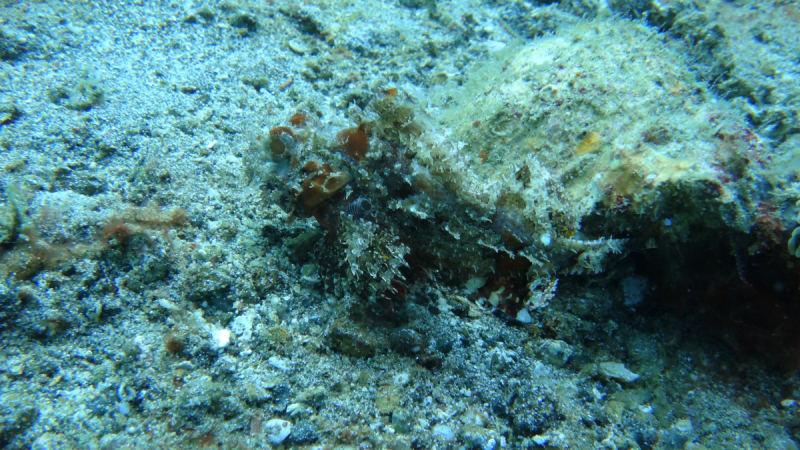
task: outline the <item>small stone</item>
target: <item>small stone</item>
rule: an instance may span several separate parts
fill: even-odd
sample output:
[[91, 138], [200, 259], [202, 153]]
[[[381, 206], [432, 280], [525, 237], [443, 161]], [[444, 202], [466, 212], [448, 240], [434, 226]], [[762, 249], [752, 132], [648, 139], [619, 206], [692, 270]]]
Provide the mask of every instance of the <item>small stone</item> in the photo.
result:
[[230, 342], [230, 336], [231, 334], [229, 330], [225, 329], [220, 329], [213, 332], [213, 338], [218, 348], [223, 348], [227, 346]]
[[194, 365], [190, 361], [186, 360], [188, 361], [183, 361], [175, 364], [174, 366], [173, 364], [173, 368], [177, 370], [188, 370], [190, 371], [194, 369]]
[[541, 356], [548, 363], [557, 367], [562, 367], [566, 364], [573, 353], [573, 350], [571, 346], [565, 342], [560, 340], [548, 340], [541, 348]]
[[16, 376], [21, 376], [24, 374], [25, 368], [25, 360], [21, 361], [12, 363], [7, 366], [8, 367], [8, 371], [11, 375]]
[[158, 304], [162, 307], [170, 311], [178, 311], [181, 309], [173, 303], [166, 299], [157, 299]]
[[292, 427], [292, 442], [299, 444], [305, 444], [315, 442], [318, 438], [318, 434], [316, 426], [312, 422], [306, 421], [301, 421]]
[[308, 406], [302, 403], [297, 402], [289, 405], [286, 409], [286, 413], [293, 417], [300, 415], [304, 413], [314, 413], [308, 407]]
[[278, 408], [286, 408], [290, 404], [290, 400], [292, 397], [292, 392], [290, 387], [286, 385], [282, 384], [276, 384], [269, 388], [272, 395], [272, 400], [275, 405], [278, 405]]
[[286, 420], [278, 419], [269, 419], [263, 426], [264, 431], [269, 442], [274, 445], [281, 444], [290, 434], [292, 430], [292, 424]]
[[406, 372], [395, 375], [393, 379], [394, 384], [398, 386], [405, 386], [410, 380], [410, 375]]
[[438, 424], [433, 427], [433, 436], [445, 440], [450, 440], [454, 439], [455, 435], [451, 427], [442, 424]]
[[297, 40], [292, 40], [288, 41], [288, 45], [291, 50], [296, 53], [301, 55], [305, 53], [309, 50], [307, 46], [303, 43]]
[[291, 364], [288, 360], [275, 356], [273, 356], [268, 359], [268, 363], [274, 367], [285, 372], [291, 369]]
[[232, 333], [236, 335], [238, 341], [247, 342], [252, 339], [255, 316], [248, 314], [244, 314], [236, 317], [230, 324]]
[[796, 400], [790, 399], [786, 399], [781, 401], [781, 405], [785, 408], [791, 408], [797, 405], [797, 404]]
[[598, 365], [600, 372], [607, 377], [616, 379], [627, 382], [632, 382], [638, 379], [640, 376], [632, 372], [625, 367], [624, 364], [613, 362], [603, 362]]
[[681, 419], [676, 422], [675, 427], [678, 431], [685, 433], [692, 431], [693, 427], [691, 421], [687, 419]]
[[75, 448], [69, 440], [67, 436], [61, 433], [47, 432], [38, 437], [32, 444], [30, 448], [37, 450], [64, 449], [67, 450]]

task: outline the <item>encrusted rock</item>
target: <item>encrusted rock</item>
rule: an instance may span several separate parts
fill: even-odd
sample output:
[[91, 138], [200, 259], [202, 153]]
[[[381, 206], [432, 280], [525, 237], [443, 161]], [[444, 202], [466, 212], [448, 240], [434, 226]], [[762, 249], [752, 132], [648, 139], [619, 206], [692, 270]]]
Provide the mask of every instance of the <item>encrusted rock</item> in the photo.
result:
[[564, 366], [572, 355], [573, 351], [571, 346], [565, 342], [560, 340], [547, 340], [540, 348], [540, 353], [542, 358], [549, 363], [555, 366], [560, 367]]
[[280, 444], [292, 433], [292, 424], [286, 420], [278, 419], [271, 419], [264, 423], [262, 427], [266, 437], [269, 442], [274, 445]]

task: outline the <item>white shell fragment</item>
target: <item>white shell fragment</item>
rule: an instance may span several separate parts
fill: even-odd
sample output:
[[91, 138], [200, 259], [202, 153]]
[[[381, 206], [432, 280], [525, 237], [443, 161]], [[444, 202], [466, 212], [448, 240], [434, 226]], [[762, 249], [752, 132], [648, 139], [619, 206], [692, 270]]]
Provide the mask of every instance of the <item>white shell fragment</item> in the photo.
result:
[[305, 53], [309, 50], [307, 46], [303, 43], [301, 41], [295, 40], [293, 39], [288, 42], [288, 45], [291, 50], [296, 53], [301, 55]]
[[603, 362], [598, 365], [600, 373], [601, 373], [607, 377], [617, 379], [626, 382], [632, 382], [638, 379], [640, 376], [627, 369], [624, 364], [613, 362]]
[[174, 369], [179, 370], [194, 370], [194, 366], [191, 361], [186, 360], [175, 364], [173, 366]]
[[524, 324], [528, 324], [533, 322], [533, 320], [526, 308], [522, 308], [517, 314], [516, 319], [520, 322]]
[[290, 370], [291, 366], [291, 362], [281, 357], [275, 356], [271, 356], [267, 361], [270, 365], [284, 372]]
[[306, 405], [302, 403], [293, 403], [288, 405], [286, 409], [286, 413], [293, 417], [301, 415], [305, 413], [308, 414], [313, 414], [313, 410]]
[[278, 419], [270, 419], [263, 425], [263, 429], [266, 435], [267, 440], [272, 444], [275, 445], [281, 444], [290, 434], [292, 429], [292, 424], [286, 420]]
[[455, 435], [451, 427], [443, 424], [438, 424], [433, 427], [433, 436], [439, 438], [443, 440], [450, 440], [454, 439]]
[[230, 338], [231, 334], [229, 330], [225, 329], [220, 329], [213, 332], [213, 338], [215, 343], [218, 348], [223, 348], [227, 346], [230, 342]]

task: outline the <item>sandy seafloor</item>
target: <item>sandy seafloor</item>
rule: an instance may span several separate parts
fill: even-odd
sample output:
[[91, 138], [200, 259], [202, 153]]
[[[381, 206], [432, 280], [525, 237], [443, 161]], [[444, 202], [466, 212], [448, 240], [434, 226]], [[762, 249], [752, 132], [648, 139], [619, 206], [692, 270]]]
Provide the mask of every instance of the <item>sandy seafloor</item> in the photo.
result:
[[[468, 299], [463, 286], [439, 284], [435, 272], [418, 278], [396, 305], [403, 318], [349, 318], [325, 289], [325, 271], [291, 253], [309, 249], [286, 242], [321, 226], [311, 217], [289, 218], [291, 210], [245, 169], [248, 149], [299, 111], [307, 113], [321, 134], [333, 142], [336, 130], [355, 126], [374, 98], [391, 93], [420, 99], [433, 86], [467, 79], [471, 68], [510, 45], [526, 45], [589, 22], [600, 30], [616, 26], [618, 17], [639, 22], [668, 40], [681, 41], [687, 65], [708, 88], [708, 97], [730, 102], [762, 137], [767, 152], [780, 147], [787, 157], [776, 208], [792, 207], [797, 195], [793, 152], [797, 151], [798, 9], [790, 2], [564, 2], [407, 0], [375, 1], [153, 1], [111, 2], [3, 1], [0, 13], [0, 186], [3, 190], [2, 281], [0, 285], [0, 447], [13, 449], [360, 448], [798, 449], [800, 384], [795, 369], [743, 354], [690, 314], [636, 306], [647, 289], [622, 288], [611, 264], [598, 275], [561, 279], [555, 298], [524, 324]], [[704, 56], [710, 39], [733, 56], [724, 70]], [[775, 248], [784, 249], [794, 224], [786, 224]], [[652, 24], [659, 13], [666, 24]]]

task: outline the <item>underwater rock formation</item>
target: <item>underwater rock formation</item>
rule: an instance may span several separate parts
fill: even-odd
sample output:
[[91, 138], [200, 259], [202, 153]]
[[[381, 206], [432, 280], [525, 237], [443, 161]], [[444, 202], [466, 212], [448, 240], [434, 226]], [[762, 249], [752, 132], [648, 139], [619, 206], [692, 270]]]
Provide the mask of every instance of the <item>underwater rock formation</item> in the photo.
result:
[[[356, 126], [340, 130], [304, 122], [294, 130], [277, 123], [269, 140], [252, 142], [249, 158], [250, 172], [284, 192], [284, 204], [296, 215], [315, 218], [330, 237], [318, 245], [316, 258], [334, 275], [326, 278], [335, 297], [379, 299], [392, 293], [392, 282], [414, 283], [415, 279], [436, 272], [439, 279], [454, 286], [472, 285], [473, 297], [524, 321], [529, 319], [529, 310], [546, 306], [560, 277], [603, 272], [622, 252], [687, 239], [691, 227], [701, 224], [747, 232], [753, 216], [752, 163], [760, 149], [758, 139], [728, 104], [715, 101], [690, 71], [682, 52], [665, 50], [664, 36], [640, 24], [618, 19], [611, 28], [587, 22], [555, 36], [540, 38], [530, 45], [512, 44], [472, 72], [463, 86], [446, 83], [427, 94], [414, 95], [390, 86], [363, 110], [354, 107]], [[364, 199], [370, 203], [370, 214], [355, 220], [350, 215], [353, 203]]]

